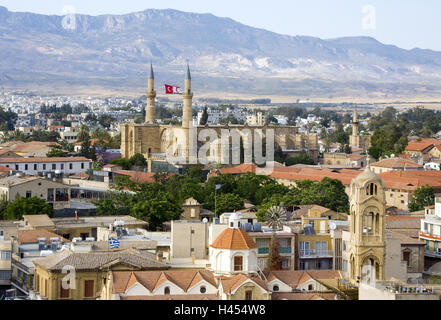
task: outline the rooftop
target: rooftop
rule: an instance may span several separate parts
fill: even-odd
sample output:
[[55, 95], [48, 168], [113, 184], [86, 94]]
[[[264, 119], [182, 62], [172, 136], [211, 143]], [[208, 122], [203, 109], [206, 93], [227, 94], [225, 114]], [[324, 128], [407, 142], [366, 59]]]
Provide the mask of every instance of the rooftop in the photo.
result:
[[23, 158], [0, 158], [0, 163], [43, 163], [64, 162], [76, 162], [83, 161], [90, 162], [93, 160], [90, 160], [84, 157], [55, 157], [51, 158], [43, 157], [31, 157], [27, 158], [21, 157]]
[[227, 228], [221, 233], [211, 245], [212, 248], [222, 249], [237, 250], [245, 250], [250, 249], [257, 248], [257, 245], [247, 232], [242, 229], [236, 228]]
[[118, 251], [98, 251], [86, 253], [76, 253], [66, 249], [65, 249], [48, 257], [41, 258], [34, 260], [34, 264], [51, 271], [61, 271], [66, 266], [73, 266], [78, 271], [96, 270], [104, 267], [108, 267], [121, 263], [129, 265], [142, 269], [148, 269], [152, 270], [157, 269], [166, 269], [170, 267], [167, 264], [157, 261], [155, 255], [145, 252], [141, 252], [134, 249], [129, 249]]
[[423, 166], [418, 164], [412, 160], [400, 158], [388, 158], [390, 159], [385, 159], [378, 162], [372, 163], [371, 166], [376, 167], [395, 169], [405, 169], [407, 168], [412, 169], [423, 168]]

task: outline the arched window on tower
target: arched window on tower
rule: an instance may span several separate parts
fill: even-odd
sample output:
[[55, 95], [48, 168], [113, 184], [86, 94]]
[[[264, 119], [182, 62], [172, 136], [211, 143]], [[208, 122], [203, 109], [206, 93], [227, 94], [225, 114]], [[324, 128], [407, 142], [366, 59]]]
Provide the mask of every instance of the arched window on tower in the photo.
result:
[[366, 188], [366, 195], [369, 196], [377, 195], [377, 193], [378, 189], [376, 184], [373, 183], [369, 184]]
[[363, 216], [363, 220], [362, 231], [363, 235], [373, 235], [373, 230], [375, 215], [373, 212], [368, 212], [370, 213], [365, 213]]

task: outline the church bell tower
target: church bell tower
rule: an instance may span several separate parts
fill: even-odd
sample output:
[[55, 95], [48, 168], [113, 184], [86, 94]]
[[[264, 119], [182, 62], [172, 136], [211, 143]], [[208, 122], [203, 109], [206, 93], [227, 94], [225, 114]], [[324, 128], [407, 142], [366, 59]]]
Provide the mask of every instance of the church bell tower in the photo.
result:
[[376, 280], [384, 280], [385, 250], [385, 197], [384, 184], [380, 177], [372, 171], [368, 165], [364, 172], [351, 182], [350, 191], [350, 234], [349, 263], [349, 278], [354, 284], [365, 283], [372, 283]]

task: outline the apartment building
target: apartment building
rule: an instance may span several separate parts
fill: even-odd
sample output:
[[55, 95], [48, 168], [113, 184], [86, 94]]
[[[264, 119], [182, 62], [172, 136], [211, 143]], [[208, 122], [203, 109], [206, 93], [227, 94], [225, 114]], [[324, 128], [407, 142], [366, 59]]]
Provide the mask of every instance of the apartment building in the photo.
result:
[[83, 173], [92, 167], [92, 160], [82, 157], [62, 157], [46, 158], [48, 157], [41, 158], [37, 157], [31, 158], [0, 158], [0, 165], [19, 171], [27, 175], [46, 175], [49, 173], [55, 173], [67, 175], [81, 173]]
[[55, 209], [62, 209], [66, 207], [70, 207], [70, 188], [64, 184], [38, 177], [28, 176], [17, 175], [13, 176], [10, 176], [0, 179], [0, 195], [4, 196], [7, 201], [14, 201], [17, 197], [30, 198], [35, 196], [46, 201], [49, 204]]
[[424, 241], [426, 245], [424, 253], [426, 257], [441, 259], [441, 244], [440, 246], [441, 238], [441, 194], [437, 194], [435, 197], [435, 209], [426, 209], [425, 218], [421, 220], [421, 228], [419, 238]]

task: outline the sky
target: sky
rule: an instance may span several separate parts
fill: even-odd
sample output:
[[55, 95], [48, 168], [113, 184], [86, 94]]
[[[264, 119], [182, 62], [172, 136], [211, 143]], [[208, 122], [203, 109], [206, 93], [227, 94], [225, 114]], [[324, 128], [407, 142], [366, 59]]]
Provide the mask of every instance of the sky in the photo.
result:
[[77, 13], [93, 15], [108, 14], [124, 14], [152, 8], [157, 9], [165, 9], [169, 8], [183, 11], [201, 13], [211, 13], [217, 16], [230, 18], [247, 25], [287, 35], [301, 35], [318, 37], [324, 39], [348, 36], [371, 36], [384, 43], [391, 44], [407, 49], [417, 48], [441, 51], [441, 44], [439, 32], [441, 28], [441, 0], [364, 0], [247, 0], [105, 0], [4, 0], [0, 0], [0, 5], [7, 7], [11, 11], [15, 11], [62, 15], [73, 10]]

